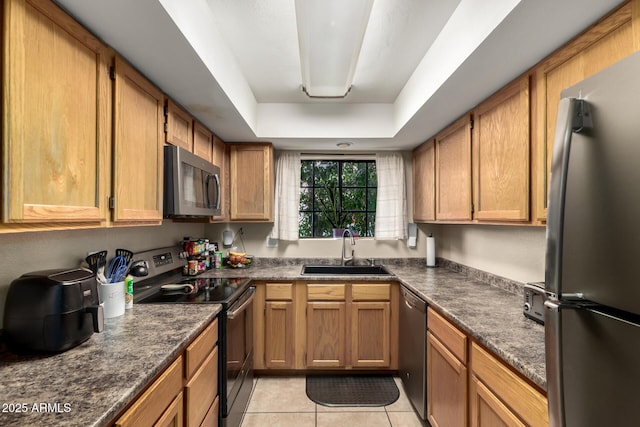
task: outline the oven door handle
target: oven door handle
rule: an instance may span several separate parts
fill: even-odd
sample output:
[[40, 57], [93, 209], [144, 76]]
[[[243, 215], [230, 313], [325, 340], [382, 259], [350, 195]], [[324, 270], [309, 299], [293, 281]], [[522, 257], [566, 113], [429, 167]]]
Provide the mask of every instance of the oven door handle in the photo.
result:
[[255, 288], [251, 287], [246, 293], [250, 293], [250, 296], [245, 299], [241, 304], [240, 306], [232, 310], [227, 311], [227, 319], [232, 320], [234, 320], [236, 316], [240, 313], [245, 310], [246, 307], [252, 303], [254, 298], [255, 292]]

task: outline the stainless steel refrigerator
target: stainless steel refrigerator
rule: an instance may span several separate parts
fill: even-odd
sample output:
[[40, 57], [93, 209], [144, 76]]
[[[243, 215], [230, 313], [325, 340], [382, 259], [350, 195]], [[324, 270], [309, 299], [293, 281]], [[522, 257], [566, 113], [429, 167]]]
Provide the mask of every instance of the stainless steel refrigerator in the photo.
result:
[[545, 304], [546, 362], [550, 422], [552, 426], [582, 427], [597, 426], [640, 426], [640, 54], [635, 54], [572, 87], [564, 89], [560, 103], [553, 150], [547, 225], [545, 282], [550, 298]]

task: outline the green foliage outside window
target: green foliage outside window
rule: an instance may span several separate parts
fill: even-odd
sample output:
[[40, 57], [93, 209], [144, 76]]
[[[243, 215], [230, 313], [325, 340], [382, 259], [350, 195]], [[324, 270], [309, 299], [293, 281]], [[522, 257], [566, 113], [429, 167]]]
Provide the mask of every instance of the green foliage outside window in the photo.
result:
[[301, 166], [301, 187], [299, 217], [300, 221], [299, 233], [300, 237], [332, 237], [334, 228], [352, 228], [358, 235], [370, 237], [374, 235], [377, 188], [375, 161], [371, 160], [362, 161], [346, 160], [342, 161], [326, 160], [303, 160]]

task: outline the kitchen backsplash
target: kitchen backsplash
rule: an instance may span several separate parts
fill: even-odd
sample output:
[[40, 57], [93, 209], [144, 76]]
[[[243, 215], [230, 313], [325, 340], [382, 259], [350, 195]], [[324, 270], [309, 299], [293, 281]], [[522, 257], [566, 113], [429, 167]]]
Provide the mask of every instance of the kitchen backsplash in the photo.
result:
[[137, 252], [148, 249], [176, 244], [185, 236], [202, 236], [204, 232], [204, 224], [175, 223], [167, 220], [162, 226], [109, 228], [6, 234], [0, 234], [0, 251], [3, 255], [0, 265], [0, 330], [2, 325], [6, 295], [11, 281], [23, 274], [28, 272], [54, 268], [78, 267], [89, 251], [108, 250], [111, 258], [117, 248], [125, 248]]

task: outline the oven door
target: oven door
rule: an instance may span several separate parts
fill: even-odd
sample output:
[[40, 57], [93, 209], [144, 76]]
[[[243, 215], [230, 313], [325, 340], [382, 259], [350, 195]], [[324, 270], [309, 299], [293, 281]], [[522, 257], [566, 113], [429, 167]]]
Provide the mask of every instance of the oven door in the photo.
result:
[[231, 419], [241, 418], [246, 407], [252, 386], [253, 372], [253, 303], [255, 288], [250, 286], [237, 301], [230, 306], [226, 313], [227, 323], [227, 337], [226, 390], [227, 396], [225, 414], [229, 419], [226, 425], [236, 425]]

